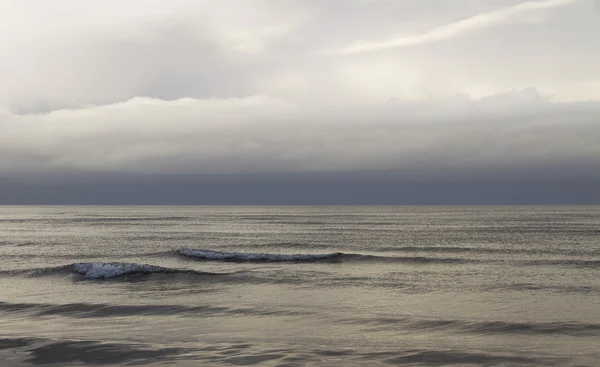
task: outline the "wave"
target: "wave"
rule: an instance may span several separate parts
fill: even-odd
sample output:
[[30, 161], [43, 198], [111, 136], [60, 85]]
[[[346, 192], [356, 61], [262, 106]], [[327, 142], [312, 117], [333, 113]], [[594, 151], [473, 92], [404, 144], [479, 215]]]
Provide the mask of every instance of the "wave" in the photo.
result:
[[524, 264], [534, 266], [563, 266], [567, 267], [588, 268], [600, 268], [600, 260], [593, 260], [571, 259], [558, 259], [554, 260], [539, 260], [525, 261]]
[[75, 263], [70, 266], [73, 272], [83, 275], [85, 279], [103, 279], [112, 278], [130, 275], [145, 275], [158, 273], [167, 274], [174, 274], [178, 273], [183, 274], [214, 274], [185, 269], [178, 269], [146, 264], [128, 263], [113, 263], [90, 262], [86, 263]]
[[514, 284], [498, 285], [491, 285], [483, 289], [487, 291], [499, 291], [497, 290], [506, 291], [537, 291], [561, 293], [595, 293], [600, 292], [600, 286], [584, 285], [566, 285], [546, 284], [524, 283], [512, 283]]
[[533, 323], [521, 323], [497, 321], [483, 322], [467, 322], [456, 320], [428, 320], [416, 322], [412, 326], [416, 329], [422, 330], [427, 329], [445, 329], [447, 328], [466, 333], [481, 334], [514, 334], [543, 335], [554, 334], [576, 336], [600, 336], [600, 324], [569, 322]]
[[4, 270], [0, 270], [0, 276], [18, 276], [37, 277], [57, 275], [65, 274], [69, 274], [71, 271], [72, 263], [71, 265], [55, 266], [46, 267], [38, 268], [18, 269]]
[[88, 215], [74, 218], [56, 219], [52, 221], [57, 221], [69, 223], [73, 222], [76, 223], [89, 223], [114, 222], [118, 223], [141, 222], [169, 221], [183, 221], [190, 220], [190, 217], [186, 216], [117, 216], [105, 216], [101, 215], [97, 216]]
[[33, 338], [0, 338], [0, 351], [4, 349], [12, 349], [10, 355], [11, 365], [91, 365], [133, 365], [161, 363], [159, 362], [173, 363], [184, 358], [183, 356], [195, 351], [194, 349], [181, 347], [164, 347], [150, 344], [109, 342], [92, 340], [71, 340], [67, 339]]
[[19, 242], [0, 241], [0, 246], [14, 246], [23, 247], [28, 246], [47, 245], [52, 245], [55, 243], [46, 243], [30, 241], [20, 242]]
[[24, 347], [29, 345], [33, 342], [32, 341], [31, 339], [23, 338], [0, 338], [0, 350], [7, 349]]
[[379, 251], [386, 252], [409, 252], [432, 253], [462, 253], [485, 254], [522, 254], [539, 255], [541, 254], [548, 255], [552, 254], [557, 255], [596, 255], [600, 254], [600, 250], [596, 249], [566, 248], [520, 248], [508, 247], [504, 248], [494, 247], [479, 247], [457, 246], [389, 246], [376, 249]]
[[530, 356], [484, 353], [470, 352], [454, 350], [436, 350], [417, 349], [413, 350], [408, 350], [398, 353], [380, 352], [371, 353], [369, 357], [373, 358], [379, 356], [390, 358], [384, 360], [386, 365], [416, 365], [439, 366], [457, 365], [500, 366], [509, 366], [526, 365], [526, 366], [553, 365], [557, 364], [554, 360], [548, 359], [535, 358]]
[[149, 316], [206, 317], [239, 316], [304, 316], [309, 313], [294, 310], [242, 307], [228, 307], [208, 305], [198, 305], [192, 306], [172, 304], [139, 304], [135, 305], [117, 304], [83, 303], [51, 304], [39, 303], [12, 303], [0, 301], [0, 310], [4, 313], [28, 313], [38, 316], [59, 316], [75, 318], [131, 317]]
[[463, 333], [489, 335], [502, 334], [547, 335], [565, 335], [583, 337], [595, 337], [600, 336], [600, 324], [596, 323], [568, 322], [518, 322], [496, 321], [471, 321], [456, 319], [426, 319], [416, 320], [412, 318], [378, 318], [368, 320], [348, 319], [339, 321], [346, 323], [354, 323], [369, 324], [379, 330], [397, 329], [406, 329], [424, 332], [429, 331], [450, 331]]
[[396, 256], [392, 257], [387, 257], [375, 256], [375, 258], [386, 261], [393, 262], [405, 263], [418, 264], [461, 264], [479, 262], [488, 262], [484, 260], [471, 259], [459, 258], [435, 257], [413, 256], [406, 256], [400, 257]]
[[183, 256], [206, 260], [241, 262], [311, 262], [323, 260], [329, 260], [340, 259], [348, 255], [340, 252], [321, 254], [285, 254], [263, 253], [226, 252], [209, 250], [193, 249], [182, 249], [177, 252]]
[[361, 261], [413, 263], [416, 264], [441, 263], [463, 263], [477, 261], [472, 259], [451, 258], [429, 257], [416, 256], [412, 257], [385, 256], [351, 253], [336, 252], [332, 253], [292, 254], [265, 253], [233, 252], [219, 251], [200, 249], [179, 249], [178, 254], [196, 259], [211, 261], [242, 262], [322, 262]]
[[167, 364], [214, 365], [216, 361], [224, 365], [274, 365], [330, 365], [343, 359], [343, 365], [414, 365], [441, 366], [453, 365], [512, 366], [536, 366], [567, 365], [569, 358], [532, 353], [523, 354], [481, 350], [453, 349], [406, 349], [396, 348], [392, 350], [380, 349], [376, 351], [365, 351], [358, 349], [343, 348], [327, 345], [316, 348], [309, 348], [281, 343], [276, 349], [266, 348], [264, 344], [256, 344], [245, 342], [219, 340], [203, 342], [201, 347], [193, 347], [189, 344], [185, 345], [175, 345], [168, 347], [150, 343], [112, 342], [93, 340], [83, 340], [28, 338], [16, 338], [12, 339], [0, 339], [0, 348], [13, 349], [15, 363], [31, 365], [126, 365]]
[[32, 340], [26, 340], [22, 346], [28, 346], [26, 353], [18, 353], [24, 357], [24, 362], [33, 365], [70, 365], [74, 364], [93, 365], [132, 365], [147, 364], [159, 362], [173, 362], [179, 356], [189, 353], [194, 350], [188, 348], [162, 347], [157, 346], [131, 343], [120, 343], [99, 341], [77, 340], [48, 340], [40, 339], [37, 343]]
[[22, 275], [33, 277], [59, 275], [73, 273], [82, 275], [84, 279], [105, 279], [138, 275], [163, 274], [223, 275], [226, 274], [221, 274], [197, 271], [189, 269], [185, 269], [171, 268], [147, 264], [129, 263], [114, 262], [110, 263], [98, 262], [82, 262], [68, 265], [42, 268], [5, 270], [0, 271], [0, 275], [15, 276]]
[[35, 348], [30, 351], [27, 362], [36, 365], [50, 364], [63, 365], [83, 362], [84, 365], [113, 364], [141, 364], [154, 363], [158, 361], [168, 361], [179, 355], [190, 352], [190, 349], [176, 348], [162, 348], [146, 349], [139, 345], [133, 344], [130, 345], [122, 343], [109, 343], [90, 341], [61, 341]]

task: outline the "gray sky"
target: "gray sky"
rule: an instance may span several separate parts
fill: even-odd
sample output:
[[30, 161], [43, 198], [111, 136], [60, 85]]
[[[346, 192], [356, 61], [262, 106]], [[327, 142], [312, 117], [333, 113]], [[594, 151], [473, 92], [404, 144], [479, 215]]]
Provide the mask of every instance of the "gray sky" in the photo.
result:
[[[600, 0], [247, 0], [52, 0], [0, 0], [0, 183], [67, 185], [93, 182], [152, 183], [156, 192], [170, 189], [155, 182], [218, 176], [222, 182], [243, 183], [245, 177], [261, 176], [264, 183], [287, 175], [317, 183], [341, 176], [346, 184], [371, 176], [387, 182], [472, 182], [509, 180], [529, 189], [528, 182], [545, 182], [558, 187], [565, 180], [588, 187], [590, 202], [597, 199], [593, 184], [600, 180]], [[14, 194], [4, 186], [5, 202]]]

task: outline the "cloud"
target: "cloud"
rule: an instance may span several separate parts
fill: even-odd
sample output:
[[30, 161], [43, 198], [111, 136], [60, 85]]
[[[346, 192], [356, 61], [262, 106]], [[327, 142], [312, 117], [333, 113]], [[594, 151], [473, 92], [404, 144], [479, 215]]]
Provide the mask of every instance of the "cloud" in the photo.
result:
[[[233, 0], [115, 1], [89, 2], [59, 0], [33, 7], [19, 1], [0, 3], [0, 32], [12, 35], [0, 39], [0, 178], [8, 179], [88, 176], [143, 174], [162, 176], [189, 174], [298, 174], [384, 171], [404, 177], [505, 176], [597, 176], [600, 168], [598, 109], [600, 14], [590, 0], [552, 0], [524, 2], [519, 0], [415, 0], [375, 1], [353, 0], [254, 0], [250, 3]], [[341, 50], [360, 53], [354, 58], [317, 52], [364, 39], [377, 40], [400, 32], [414, 36], [369, 43]], [[545, 21], [518, 26], [519, 21], [538, 21], [547, 11], [560, 9]], [[365, 46], [379, 48], [381, 52], [361, 52]], [[407, 47], [428, 42], [435, 47]], [[405, 47], [400, 55], [395, 47]]]
[[600, 62], [600, 54], [595, 46], [600, 42], [599, 14], [586, 0], [578, 0], [578, 6], [567, 6], [547, 21], [533, 26], [492, 28], [487, 32], [474, 32], [472, 37], [454, 37], [428, 48], [406, 48], [400, 57], [393, 49], [351, 57], [323, 54], [316, 51], [355, 42], [358, 38], [377, 39], [399, 30], [407, 34], [418, 34], [439, 24], [444, 24], [476, 14], [482, 15], [441, 31], [443, 35], [459, 35], [483, 25], [517, 20], [528, 14], [541, 14], [544, 6], [559, 6], [558, 2], [532, 2], [490, 12], [494, 8], [513, 4], [519, 0], [455, 1], [426, 0], [372, 1], [353, 0], [301, 1], [254, 0], [250, 2], [205, 0], [148, 1], [132, 0], [125, 4], [114, 0], [86, 3], [70, 0], [58, 0], [35, 7], [16, 1], [2, 3], [0, 31], [11, 36], [0, 38], [0, 105], [16, 112], [47, 112], [52, 110], [122, 102], [138, 96], [169, 100], [184, 98], [225, 98], [264, 94], [309, 104], [382, 102], [394, 96], [404, 99], [425, 99], [447, 97], [458, 92], [480, 97], [532, 86], [545, 93], [572, 100], [598, 98], [595, 86], [600, 80], [597, 66]]
[[328, 51], [328, 53], [339, 54], [352, 54], [384, 49], [416, 46], [422, 44], [436, 42], [446, 40], [463, 36], [473, 32], [504, 24], [508, 24], [517, 21], [525, 14], [530, 14], [536, 12], [565, 6], [573, 3], [579, 0], [546, 0], [521, 3], [516, 5], [481, 14], [456, 22], [435, 28], [422, 34], [411, 36], [400, 36], [392, 37], [384, 41], [363, 43], [339, 49]]
[[183, 98], [237, 97], [261, 92], [254, 87], [254, 80], [273, 67], [268, 50], [301, 25], [306, 16], [304, 10], [296, 6], [276, 7], [271, 1], [259, 0], [243, 4], [229, 0], [217, 2], [211, 0], [193, 1], [186, 0], [149, 2], [136, 0], [125, 3], [111, 1], [85, 4], [78, 2], [59, 0], [47, 8], [45, 4], [30, 9], [24, 3], [11, 2], [2, 9], [7, 21], [0, 24], [0, 32], [14, 36], [0, 38], [0, 106], [5, 106], [17, 112], [47, 112], [55, 109], [80, 107], [90, 104], [107, 104], [121, 102], [141, 95], [169, 100]]
[[491, 175], [554, 175], [569, 172], [579, 175], [596, 175], [600, 170], [600, 126], [597, 122], [600, 103], [554, 103], [532, 89], [476, 100], [463, 96], [438, 101], [420, 102], [392, 101], [384, 105], [340, 106], [330, 108], [305, 106], [260, 94], [245, 98], [161, 100], [150, 98], [136, 98], [120, 103], [47, 113], [18, 115], [5, 111], [0, 118], [0, 157], [0, 177], [14, 177], [62, 172], [128, 174], [135, 173], [169, 175], [186, 174], [293, 173], [383, 171], [424, 178]]

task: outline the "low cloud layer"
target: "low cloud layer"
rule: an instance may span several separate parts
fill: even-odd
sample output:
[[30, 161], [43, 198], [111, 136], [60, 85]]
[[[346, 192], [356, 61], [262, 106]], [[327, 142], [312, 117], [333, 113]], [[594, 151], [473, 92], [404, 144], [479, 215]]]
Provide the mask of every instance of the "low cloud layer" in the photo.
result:
[[388, 171], [404, 173], [406, 177], [427, 178], [479, 175], [488, 177], [545, 175], [557, 177], [570, 174], [598, 176], [600, 171], [600, 102], [557, 103], [541, 96], [533, 89], [475, 100], [462, 95], [443, 100], [411, 103], [392, 100], [379, 105], [311, 107], [261, 95], [244, 98], [216, 99], [182, 99], [171, 101], [146, 98], [135, 98], [121, 103], [40, 114], [19, 115], [3, 112], [0, 153], [4, 158], [0, 164], [0, 174], [6, 177], [36, 173], [66, 172], [164, 174], [298, 173]]

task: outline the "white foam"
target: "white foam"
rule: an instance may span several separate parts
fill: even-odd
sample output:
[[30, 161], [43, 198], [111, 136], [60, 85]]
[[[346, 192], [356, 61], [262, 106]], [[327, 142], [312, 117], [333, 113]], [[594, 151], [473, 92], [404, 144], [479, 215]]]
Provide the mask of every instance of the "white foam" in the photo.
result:
[[129, 274], [142, 274], [175, 272], [175, 270], [158, 266], [145, 264], [125, 263], [111, 263], [92, 262], [88, 263], [76, 263], [72, 265], [73, 271], [83, 275], [88, 279], [100, 279], [111, 278]]
[[232, 261], [262, 261], [283, 262], [287, 261], [291, 262], [298, 261], [310, 261], [326, 259], [342, 256], [342, 253], [312, 254], [283, 254], [261, 253], [224, 252], [220, 251], [189, 249], [182, 249], [178, 251], [181, 255], [209, 260], [219, 260], [223, 261], [227, 260]]

